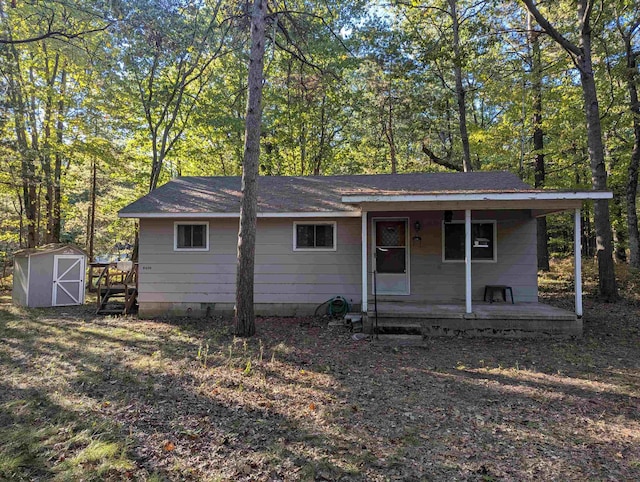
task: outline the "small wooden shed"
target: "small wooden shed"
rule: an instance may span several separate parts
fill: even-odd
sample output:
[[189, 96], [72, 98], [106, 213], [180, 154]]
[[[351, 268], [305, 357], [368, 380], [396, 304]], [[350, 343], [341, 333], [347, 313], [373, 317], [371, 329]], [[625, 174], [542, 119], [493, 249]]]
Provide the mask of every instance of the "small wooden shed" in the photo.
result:
[[66, 244], [50, 244], [41, 247], [26, 249], [16, 252], [14, 256], [14, 268], [12, 297], [14, 304], [29, 307], [44, 307], [80, 305], [84, 303], [85, 293], [86, 253], [75, 246]]

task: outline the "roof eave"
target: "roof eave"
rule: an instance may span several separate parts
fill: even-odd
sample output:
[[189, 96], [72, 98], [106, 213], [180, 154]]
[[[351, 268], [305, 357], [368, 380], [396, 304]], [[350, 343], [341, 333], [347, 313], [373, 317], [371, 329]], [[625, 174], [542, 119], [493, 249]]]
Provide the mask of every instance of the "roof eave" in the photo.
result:
[[[239, 213], [201, 212], [139, 212], [135, 213], [123, 212], [118, 213], [119, 218], [132, 218], [136, 219], [145, 218], [175, 218], [192, 219], [219, 218], [236, 219], [240, 217]], [[349, 217], [361, 217], [361, 210], [350, 210], [348, 211], [329, 211], [287, 212], [257, 212], [257, 218], [326, 218]]]
[[613, 193], [609, 191], [580, 191], [564, 192], [553, 191], [549, 192], [514, 192], [492, 193], [442, 193], [420, 194], [386, 195], [348, 195], [342, 197], [342, 202], [346, 204], [377, 203], [428, 202], [454, 202], [503, 201], [579, 201], [613, 199]]
[[[454, 208], [467, 204], [476, 208], [480, 206], [488, 208], [493, 207], [499, 207], [494, 203], [514, 203], [513, 208], [532, 207], [530, 208], [542, 207], [539, 203], [545, 203], [545, 208], [549, 210], [549, 203], [557, 202], [563, 204], [556, 209], [559, 211], [578, 206], [584, 201], [613, 199], [613, 193], [609, 191], [541, 191], [537, 192], [512, 192], [488, 193], [484, 192], [466, 193], [395, 194], [391, 195], [378, 194], [368, 195], [345, 195], [341, 199], [344, 204], [353, 206], [353, 209], [344, 211], [264, 212], [257, 212], [257, 218], [318, 218], [361, 217], [361, 208], [369, 210], [377, 205], [399, 206], [403, 203], [422, 203], [422, 209], [430, 204], [435, 208], [444, 208], [450, 205]], [[239, 218], [239, 212], [121, 212], [117, 213], [120, 218], [175, 218], [192, 219], [215, 218]], [[500, 209], [509, 208], [510, 204], [500, 204]], [[419, 208], [418, 204], [414, 204], [413, 209]]]

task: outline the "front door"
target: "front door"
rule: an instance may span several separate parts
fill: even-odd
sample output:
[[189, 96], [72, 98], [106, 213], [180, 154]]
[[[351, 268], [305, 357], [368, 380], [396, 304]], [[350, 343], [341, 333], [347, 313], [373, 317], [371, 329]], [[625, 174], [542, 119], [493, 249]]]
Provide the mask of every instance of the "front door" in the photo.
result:
[[409, 254], [407, 241], [408, 235], [408, 218], [373, 218], [373, 232], [374, 256], [373, 263], [375, 275], [376, 290], [378, 294], [387, 294], [409, 295]]
[[81, 255], [56, 255], [54, 258], [52, 306], [58, 306], [79, 305], [84, 303], [85, 257]]

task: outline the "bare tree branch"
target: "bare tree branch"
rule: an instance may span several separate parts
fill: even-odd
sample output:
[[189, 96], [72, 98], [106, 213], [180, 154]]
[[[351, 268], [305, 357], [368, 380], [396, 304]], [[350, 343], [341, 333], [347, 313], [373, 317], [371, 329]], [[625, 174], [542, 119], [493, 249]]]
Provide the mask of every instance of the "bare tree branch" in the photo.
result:
[[421, 145], [421, 149], [423, 153], [427, 155], [431, 161], [437, 164], [447, 168], [458, 172], [462, 172], [463, 168], [462, 164], [457, 164], [453, 162], [447, 158], [443, 158], [438, 156], [427, 146], [424, 140]]
[[72, 40], [87, 35], [104, 31], [105, 31], [114, 24], [110, 22], [104, 26], [72, 33], [68, 33], [60, 30], [49, 30], [39, 35], [22, 39], [0, 38], [0, 45], [4, 45], [13, 44], [13, 45], [37, 42], [50, 38], [57, 39]]
[[538, 9], [534, 1], [535, 0], [521, 0], [535, 18], [539, 26], [560, 45], [563, 49], [569, 53], [578, 67], [580, 67], [575, 60], [575, 57], [582, 55], [582, 50], [567, 39], [544, 17]]

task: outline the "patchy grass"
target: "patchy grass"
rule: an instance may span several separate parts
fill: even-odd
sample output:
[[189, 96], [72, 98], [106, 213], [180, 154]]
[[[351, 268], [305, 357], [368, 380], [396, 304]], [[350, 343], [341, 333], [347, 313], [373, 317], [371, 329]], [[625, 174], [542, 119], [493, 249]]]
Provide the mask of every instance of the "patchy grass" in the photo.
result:
[[[329, 328], [322, 320], [274, 318], [257, 320], [257, 336], [249, 340], [234, 339], [228, 322], [221, 320], [140, 321], [134, 318], [93, 317], [91, 307], [27, 310], [0, 303], [0, 466], [0, 479], [25, 480], [368, 480], [566, 480], [640, 480], [640, 361], [638, 300], [631, 294], [617, 304], [603, 304], [586, 297], [585, 336], [579, 340], [524, 340], [432, 339], [423, 347], [395, 347], [354, 340], [342, 328]], [[566, 266], [559, 265], [542, 280], [541, 297], [560, 306], [571, 306], [573, 299], [558, 294], [572, 282]], [[637, 274], [627, 273], [623, 288], [637, 286]]]

